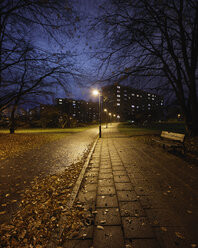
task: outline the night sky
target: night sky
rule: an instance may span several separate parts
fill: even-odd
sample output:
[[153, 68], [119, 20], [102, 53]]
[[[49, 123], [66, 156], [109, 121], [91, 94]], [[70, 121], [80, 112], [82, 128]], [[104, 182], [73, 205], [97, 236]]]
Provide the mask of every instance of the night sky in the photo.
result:
[[[102, 70], [99, 70], [100, 62], [95, 55], [96, 51], [99, 47], [100, 42], [102, 39], [102, 30], [93, 31], [91, 28], [94, 19], [100, 14], [100, 10], [99, 6], [103, 2], [100, 0], [76, 0], [72, 2], [72, 7], [74, 12], [78, 19], [77, 23], [75, 25], [75, 30], [72, 24], [67, 36], [65, 33], [59, 34], [58, 39], [58, 43], [49, 38], [46, 34], [38, 31], [37, 26], [32, 34], [32, 37], [35, 44], [43, 49], [55, 52], [65, 52], [70, 51], [74, 56], [75, 65], [78, 69], [81, 76], [76, 79], [70, 78], [71, 85], [68, 87], [68, 91], [67, 96], [70, 97], [87, 100], [91, 98], [94, 99], [90, 93], [92, 88], [99, 88], [97, 81], [101, 79], [104, 75]], [[56, 87], [55, 92], [55, 97], [65, 97], [65, 93], [60, 87]], [[108, 74], [108, 70], [106, 73]]]

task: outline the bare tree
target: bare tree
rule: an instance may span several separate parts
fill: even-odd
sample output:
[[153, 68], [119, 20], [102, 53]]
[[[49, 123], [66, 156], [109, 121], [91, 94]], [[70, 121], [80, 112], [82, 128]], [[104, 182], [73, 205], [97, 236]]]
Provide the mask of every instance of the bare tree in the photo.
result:
[[[27, 101], [39, 95], [52, 94], [55, 85], [60, 84], [66, 91], [68, 83], [68, 75], [73, 76], [77, 75], [78, 73], [72, 61], [72, 54], [62, 47], [64, 44], [59, 41], [63, 38], [67, 39], [71, 30], [75, 28], [74, 13], [69, 5], [68, 1], [40, 0], [3, 0], [0, 4], [0, 15], [1, 17], [0, 32], [0, 111], [12, 105], [11, 121], [10, 124], [10, 130], [13, 134], [15, 126], [14, 117], [18, 105]], [[40, 32], [51, 41], [51, 43], [62, 48], [57, 51], [51, 51], [48, 49], [41, 49], [36, 43], [34, 36], [35, 32], [38, 40]]]
[[112, 64], [116, 69], [116, 76], [121, 75], [125, 77], [140, 77], [144, 83], [150, 81], [154, 86], [167, 91], [173, 90], [179, 102], [185, 121], [187, 133], [190, 135], [198, 135], [198, 124], [197, 78], [198, 66], [197, 68], [198, 50], [198, 2], [193, 0], [153, 0], [149, 1], [145, 0], [111, 0], [110, 7], [101, 7], [104, 11], [102, 16], [98, 18], [95, 27], [97, 27], [102, 24], [104, 28], [104, 34], [106, 38], [104, 45], [104, 49], [97, 55], [102, 59], [103, 65]]

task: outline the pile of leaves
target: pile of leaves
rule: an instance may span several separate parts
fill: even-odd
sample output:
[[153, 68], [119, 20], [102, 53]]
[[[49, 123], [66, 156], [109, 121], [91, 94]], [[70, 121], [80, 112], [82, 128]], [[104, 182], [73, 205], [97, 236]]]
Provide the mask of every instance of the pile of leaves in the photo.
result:
[[63, 215], [67, 217], [63, 227], [65, 238], [70, 236], [83, 225], [82, 221], [83, 217], [83, 210], [77, 206], [70, 209], [67, 208], [67, 203], [74, 185], [78, 177], [83, 165], [83, 161], [78, 163], [73, 164], [62, 173], [57, 175], [51, 175], [44, 178], [36, 178], [32, 183], [32, 187], [27, 189], [24, 193], [18, 210], [12, 217], [9, 223], [3, 223], [0, 227], [0, 247], [46, 247], [47, 243], [50, 239], [52, 234], [60, 225], [60, 216]]
[[38, 148], [44, 144], [57, 139], [61, 138], [65, 135], [63, 134], [52, 134], [47, 133], [45, 134], [16, 134], [12, 135], [8, 134], [0, 134], [0, 160], [1, 160], [15, 156], [20, 154], [26, 151], [34, 148]]

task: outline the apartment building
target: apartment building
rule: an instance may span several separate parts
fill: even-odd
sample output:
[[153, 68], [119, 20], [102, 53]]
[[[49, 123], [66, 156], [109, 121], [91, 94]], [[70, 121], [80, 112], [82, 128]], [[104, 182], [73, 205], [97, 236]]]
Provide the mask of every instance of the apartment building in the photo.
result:
[[65, 98], [57, 98], [56, 100], [56, 104], [60, 110], [64, 113], [66, 113], [71, 117], [79, 121], [80, 122], [88, 123], [90, 122], [97, 121], [98, 119], [98, 103], [94, 102], [88, 102], [81, 100], [77, 100]]
[[162, 110], [164, 105], [164, 101], [162, 97], [156, 94], [132, 88], [128, 86], [124, 86], [117, 84], [112, 84], [114, 85], [109, 85], [102, 88], [103, 103], [103, 107], [107, 109], [109, 112], [113, 113], [118, 117], [120, 121], [126, 121], [130, 120], [134, 123], [140, 115], [144, 115], [148, 117], [155, 116], [156, 119], [160, 119], [162, 114]]

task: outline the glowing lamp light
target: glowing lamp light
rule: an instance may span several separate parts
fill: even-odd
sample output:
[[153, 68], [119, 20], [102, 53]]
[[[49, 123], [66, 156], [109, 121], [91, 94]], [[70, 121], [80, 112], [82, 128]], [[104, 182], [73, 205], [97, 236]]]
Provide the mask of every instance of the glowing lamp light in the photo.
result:
[[107, 109], [104, 109], [104, 112], [107, 112]]
[[96, 89], [94, 90], [92, 91], [94, 92], [92, 92], [94, 96], [95, 96], [99, 95], [99, 91]]

